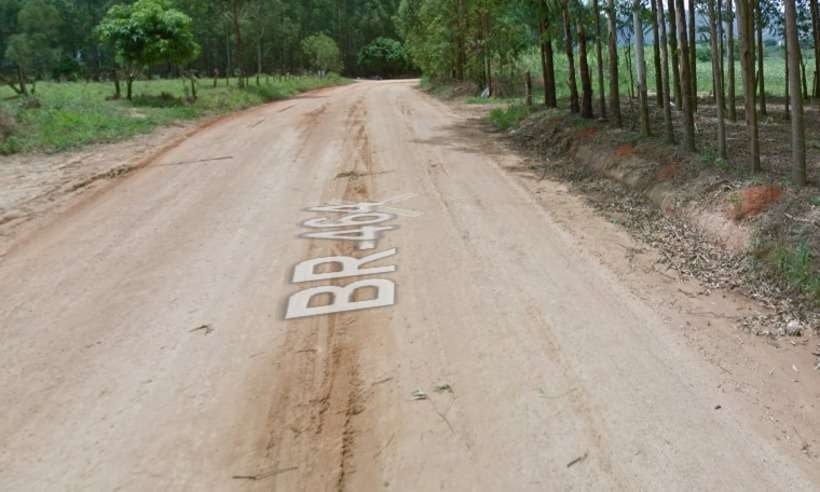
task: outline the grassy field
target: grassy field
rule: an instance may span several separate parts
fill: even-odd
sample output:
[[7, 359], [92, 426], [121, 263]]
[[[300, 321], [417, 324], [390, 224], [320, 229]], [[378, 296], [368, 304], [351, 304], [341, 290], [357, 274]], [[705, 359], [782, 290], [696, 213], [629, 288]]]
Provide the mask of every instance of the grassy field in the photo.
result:
[[187, 101], [186, 80], [155, 80], [134, 82], [134, 101], [108, 99], [113, 93], [113, 83], [76, 82], [66, 83], [37, 83], [35, 98], [29, 99], [17, 97], [9, 87], [0, 87], [0, 126], [8, 135], [0, 140], [0, 152], [5, 155], [24, 152], [57, 152], [93, 143], [110, 142], [149, 132], [159, 126], [182, 120], [188, 120], [210, 115], [217, 115], [288, 97], [304, 91], [345, 83], [346, 79], [333, 76], [321, 79], [315, 77], [263, 78], [258, 87], [253, 79], [247, 89], [239, 89], [235, 79], [227, 87], [224, 78], [215, 89], [210, 80], [201, 80], [198, 89], [198, 99], [194, 102]]
[[[764, 49], [764, 81], [767, 94], [779, 97], [785, 96], [785, 61], [782, 47], [773, 46]], [[712, 93], [712, 82], [711, 51], [707, 45], [699, 44], [697, 50], [698, 55], [697, 70], [698, 91], [701, 95]], [[569, 90], [566, 82], [568, 76], [567, 56], [563, 53], [555, 52], [556, 87], [558, 99], [569, 98]], [[540, 60], [540, 52], [533, 50], [522, 58], [521, 72], [529, 69], [534, 76], [540, 80], [541, 69]], [[619, 57], [619, 68], [620, 88], [622, 97], [628, 94], [630, 81], [626, 61], [626, 51], [622, 50]], [[647, 85], [650, 93], [656, 92], [655, 73], [652, 46], [647, 46], [646, 52], [647, 74]], [[589, 46], [589, 60], [593, 81], [593, 90], [597, 95], [597, 59], [594, 52], [594, 46]], [[741, 99], [743, 93], [741, 69], [738, 55], [736, 56], [735, 79], [736, 96]], [[814, 63], [813, 52], [804, 52], [804, 57], [808, 71], [807, 82], [811, 88]], [[606, 49], [604, 48], [605, 65], [604, 63], [605, 78], [608, 74]], [[580, 75], [576, 75], [577, 81], [580, 91]], [[604, 86], [608, 92], [608, 78]], [[578, 59], [576, 54], [576, 71], [578, 68]]]

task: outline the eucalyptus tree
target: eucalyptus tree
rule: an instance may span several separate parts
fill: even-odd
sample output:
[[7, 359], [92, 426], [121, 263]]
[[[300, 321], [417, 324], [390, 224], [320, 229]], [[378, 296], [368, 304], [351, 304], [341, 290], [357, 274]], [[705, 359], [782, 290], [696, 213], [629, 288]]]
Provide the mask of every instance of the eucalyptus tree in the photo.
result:
[[662, 70], [662, 93], [661, 105], [664, 115], [664, 125], [666, 141], [669, 143], [674, 143], [674, 133], [671, 110], [670, 98], [671, 96], [670, 91], [669, 52], [667, 44], [667, 33], [664, 9], [663, 0], [652, 0], [657, 2], [656, 13], [657, 17], [657, 23], [659, 27], [660, 36], [657, 42], [660, 46], [660, 50]]
[[672, 86], [675, 97], [675, 104], [678, 109], [682, 108], [682, 90], [680, 72], [678, 41], [677, 18], [675, 0], [668, 0], [669, 24], [669, 47], [672, 70]]
[[619, 77], [618, 48], [618, 25], [616, 4], [616, 0], [608, 0], [607, 10], [608, 26], [609, 75], [609, 104], [612, 124], [617, 127], [622, 126], [622, 118], [621, 114], [619, 89], [620, 81]]
[[632, 7], [632, 13], [635, 36], [635, 46], [638, 83], [639, 114], [641, 134], [648, 137], [650, 133], [649, 120], [649, 114], [646, 75], [646, 65], [645, 61], [643, 27], [642, 28], [641, 13], [642, 7], [641, 0], [633, 0]]
[[714, 91], [716, 99], [716, 107], [718, 123], [718, 149], [720, 157], [724, 159], [728, 157], [727, 151], [726, 134], [726, 127], [724, 117], [723, 84], [722, 67], [721, 69], [718, 40], [718, 28], [719, 20], [716, 5], [716, 0], [707, 0], [708, 15], [709, 19], [712, 55], [712, 69], [714, 85]]
[[[656, 97], [658, 107], [663, 107], [663, 91], [664, 89], [662, 75], [660, 47], [661, 45], [660, 38], [658, 17], [656, 0], [649, 0], [650, 4], [650, 9], [651, 15], [649, 20], [652, 32], [653, 57], [655, 77]], [[661, 19], [660, 23], [665, 22]]]
[[727, 58], [727, 77], [728, 82], [727, 93], [728, 102], [727, 103], [729, 120], [733, 122], [737, 121], [736, 106], [736, 101], [735, 66], [736, 62], [735, 57], [735, 22], [734, 24], [735, 15], [733, 7], [733, 0], [727, 0], [725, 8], [725, 15], [727, 27], [727, 50], [726, 54]]
[[580, 112], [580, 105], [575, 72], [574, 47], [571, 18], [571, 9], [569, 0], [561, 0], [561, 7], [563, 26], [564, 41], [568, 67], [568, 78], [567, 82], [570, 92], [570, 108], [571, 112], [576, 113]]
[[676, 0], [677, 8], [677, 26], [680, 37], [680, 53], [679, 62], [680, 66], [682, 94], [681, 94], [684, 130], [683, 146], [690, 151], [694, 151], [696, 147], [695, 141], [694, 120], [694, 110], [693, 106], [694, 96], [694, 88], [691, 77], [691, 69], [687, 36], [686, 16], [686, 12], [684, 8], [684, 0]]
[[601, 27], [600, 8], [598, 0], [592, 0], [593, 17], [594, 21], [596, 58], [597, 58], [597, 67], [599, 98], [599, 110], [601, 117], [605, 119], [607, 116], [606, 99], [604, 87], [604, 73], [602, 49], [603, 40], [602, 39]]
[[758, 121], [755, 100], [756, 96], [755, 92], [754, 39], [754, 29], [753, 25], [754, 11], [754, 0], [735, 0], [736, 4], [741, 47], [741, 62], [745, 102], [744, 106], [750, 150], [749, 167], [752, 172], [757, 172], [761, 170]]
[[[789, 82], [790, 86], [792, 111], [791, 119], [792, 139], [792, 178], [794, 183], [799, 186], [805, 186], [806, 180], [805, 131], [803, 113], [803, 102], [797, 77], [792, 77]], [[789, 69], [795, 73], [799, 68], [800, 45], [798, 36], [797, 19], [795, 0], [784, 0], [785, 6], [786, 41], [788, 48]]]

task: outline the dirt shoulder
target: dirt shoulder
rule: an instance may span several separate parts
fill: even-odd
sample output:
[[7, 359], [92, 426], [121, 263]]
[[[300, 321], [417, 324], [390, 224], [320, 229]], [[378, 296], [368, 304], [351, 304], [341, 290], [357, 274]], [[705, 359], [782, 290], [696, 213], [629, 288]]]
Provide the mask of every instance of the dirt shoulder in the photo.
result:
[[[281, 100], [223, 115], [206, 117], [192, 121], [180, 122], [158, 128], [150, 133], [114, 143], [91, 145], [80, 150], [48, 154], [41, 153], [0, 156], [0, 188], [3, 192], [0, 196], [0, 260], [6, 255], [17, 241], [59, 217], [60, 213], [90, 198], [124, 176], [141, 167], [148, 165], [199, 132], [218, 124], [259, 111], [273, 104], [287, 104], [287, 100]], [[297, 97], [308, 97], [330, 90], [324, 87]]]
[[[642, 241], [663, 251], [662, 262], [671, 269], [702, 282], [711, 289], [728, 289], [739, 292], [765, 306], [767, 313], [743, 318], [739, 323], [752, 333], [775, 337], [820, 331], [820, 192], [815, 186], [795, 190], [776, 171], [764, 176], [748, 176], [704, 154], [691, 155], [655, 139], [643, 139], [633, 131], [612, 128], [599, 121], [584, 120], [559, 109], [533, 112], [519, 127], [504, 134], [509, 144], [533, 160], [529, 172], [541, 179], [549, 177], [569, 183], [610, 220], [623, 225]], [[488, 111], [488, 107], [466, 106], [468, 110], [480, 116]], [[491, 126], [485, 125], [486, 131], [495, 132]]]

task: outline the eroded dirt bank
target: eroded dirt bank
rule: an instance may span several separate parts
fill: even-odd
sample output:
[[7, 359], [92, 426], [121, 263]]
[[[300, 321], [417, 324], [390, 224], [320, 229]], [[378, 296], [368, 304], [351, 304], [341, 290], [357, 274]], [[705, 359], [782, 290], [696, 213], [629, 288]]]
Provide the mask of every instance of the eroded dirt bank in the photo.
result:
[[[0, 398], [7, 403], [0, 427], [0, 481], [5, 489], [426, 490], [690, 489], [813, 490], [820, 484], [820, 385], [808, 346], [770, 345], [737, 329], [735, 320], [760, 309], [729, 290], [710, 289], [661, 266], [658, 252], [633, 240], [623, 228], [602, 218], [562, 184], [532, 176], [528, 162], [484, 135], [470, 115], [417, 92], [414, 82], [365, 82], [276, 104], [201, 131], [149, 164], [119, 179], [116, 185], [69, 209], [0, 259]], [[288, 298], [306, 286], [293, 284], [294, 266], [311, 258], [367, 254], [397, 248], [394, 255], [371, 265], [398, 267], [379, 276], [396, 284], [393, 306], [284, 321]], [[308, 207], [361, 201], [385, 202], [395, 216], [369, 252], [357, 251], [348, 241], [305, 238], [305, 221], [323, 217]], [[305, 285], [347, 284], [339, 279]]]

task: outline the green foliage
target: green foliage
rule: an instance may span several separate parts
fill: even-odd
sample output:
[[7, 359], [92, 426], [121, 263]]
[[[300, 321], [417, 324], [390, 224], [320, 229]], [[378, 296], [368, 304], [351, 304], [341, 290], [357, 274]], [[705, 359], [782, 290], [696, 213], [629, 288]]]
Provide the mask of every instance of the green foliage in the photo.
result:
[[160, 80], [140, 82], [136, 85], [138, 93], [132, 103], [125, 100], [105, 101], [111, 90], [107, 83], [42, 83], [38, 93], [43, 107], [29, 109], [18, 100], [8, 99], [11, 89], [0, 88], [0, 117], [0, 128], [11, 128], [8, 137], [0, 140], [0, 153], [7, 154], [38, 151], [55, 152], [74, 148], [91, 143], [110, 142], [148, 132], [161, 125], [211, 115], [221, 114], [288, 97], [305, 91], [344, 83], [344, 79], [333, 77], [321, 79], [314, 77], [273, 78], [269, 83], [239, 89], [235, 78], [229, 88], [222, 85], [215, 88], [205, 83], [201, 88], [198, 100], [192, 102], [183, 97], [183, 82], [179, 80]]
[[370, 75], [395, 76], [404, 74], [409, 71], [409, 66], [404, 48], [401, 42], [393, 39], [380, 37], [361, 49], [358, 56], [358, 63], [363, 73]]
[[55, 7], [45, 0], [27, 0], [17, 13], [16, 32], [8, 37], [6, 43], [5, 58], [19, 66], [25, 73], [40, 74], [46, 73], [59, 59], [60, 49], [55, 44], [56, 33], [61, 23], [59, 13]]
[[528, 106], [521, 104], [514, 104], [516, 105], [511, 105], [506, 108], [496, 108], [490, 111], [488, 118], [495, 127], [500, 130], [509, 130], [507, 129], [518, 127], [523, 120], [529, 115], [531, 110]]
[[533, 44], [532, 19], [532, 5], [526, 2], [513, 2], [497, 0], [478, 2], [467, 2], [455, 0], [401, 0], [396, 18], [397, 26], [405, 41], [405, 47], [412, 62], [427, 75], [435, 79], [462, 78], [480, 83], [484, 82], [485, 60], [490, 59], [493, 65], [500, 68], [514, 65], [518, 60], [519, 54]]
[[181, 66], [190, 62], [200, 54], [200, 47], [194, 38], [191, 18], [173, 7], [169, 0], [138, 0], [132, 5], [113, 5], [97, 29], [100, 38], [112, 47], [118, 62], [136, 72], [155, 64], [166, 62]]
[[324, 72], [339, 72], [343, 69], [341, 53], [335, 41], [327, 35], [319, 33], [310, 36], [304, 39], [302, 43], [302, 50], [308, 61], [308, 65], [312, 68]]

